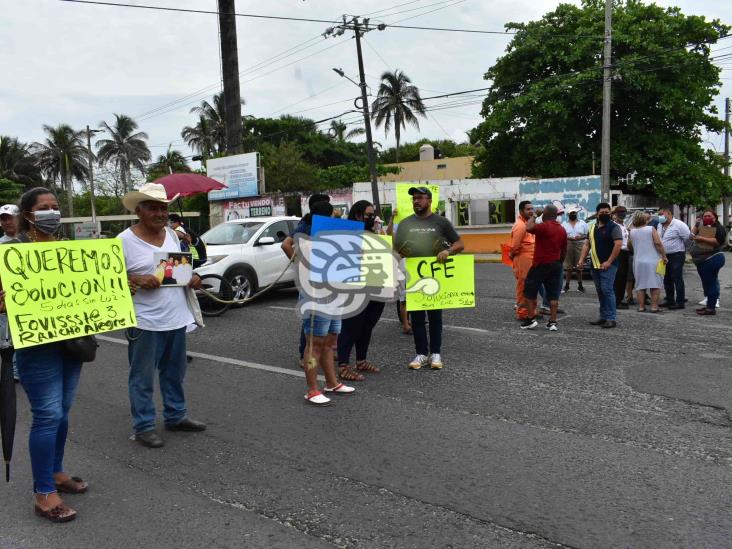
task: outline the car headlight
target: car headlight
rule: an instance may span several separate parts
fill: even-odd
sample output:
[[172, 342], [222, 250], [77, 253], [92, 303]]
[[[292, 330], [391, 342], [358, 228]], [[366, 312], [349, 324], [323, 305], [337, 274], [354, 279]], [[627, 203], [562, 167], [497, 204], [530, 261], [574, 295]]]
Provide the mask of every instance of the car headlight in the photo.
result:
[[207, 261], [204, 265], [206, 266], [215, 264], [216, 263], [227, 257], [227, 255], [216, 255], [212, 256], [207, 256]]

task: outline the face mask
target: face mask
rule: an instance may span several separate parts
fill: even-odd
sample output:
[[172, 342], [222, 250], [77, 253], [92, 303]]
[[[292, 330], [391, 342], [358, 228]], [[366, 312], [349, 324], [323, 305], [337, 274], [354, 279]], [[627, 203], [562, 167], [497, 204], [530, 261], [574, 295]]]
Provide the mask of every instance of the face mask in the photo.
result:
[[661, 224], [665, 224], [667, 220], [667, 217], [664, 215], [659, 215], [658, 218], [659, 223]]
[[368, 230], [373, 230], [375, 223], [375, 218], [373, 217], [365, 217], [364, 219], [365, 229]]
[[610, 214], [608, 213], [598, 214], [598, 220], [603, 223], [606, 223], [610, 221]]
[[573, 213], [569, 214], [569, 219], [573, 221], [576, 220], [577, 220], [577, 215], [576, 213]]
[[710, 226], [714, 225], [715, 221], [716, 220], [712, 217], [703, 217], [703, 225], [706, 226]]
[[34, 220], [30, 221], [38, 231], [51, 236], [57, 232], [61, 224], [61, 213], [57, 210], [39, 210], [34, 212], [33, 211]]
[[557, 216], [556, 220], [558, 223], [562, 223], [563, 221], [563, 216], [559, 215], [560, 216]]

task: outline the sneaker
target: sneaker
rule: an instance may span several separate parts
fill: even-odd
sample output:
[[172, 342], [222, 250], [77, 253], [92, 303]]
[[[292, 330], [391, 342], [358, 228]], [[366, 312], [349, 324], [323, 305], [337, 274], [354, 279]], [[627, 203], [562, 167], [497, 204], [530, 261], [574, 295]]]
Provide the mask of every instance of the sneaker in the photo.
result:
[[434, 354], [431, 354], [429, 360], [431, 369], [442, 369], [443, 365], [440, 354], [436, 353], [432, 353]]
[[419, 353], [409, 364], [409, 369], [415, 370], [419, 369], [423, 366], [426, 366], [429, 362], [428, 357]]
[[568, 284], [563, 287], [562, 293], [566, 293], [569, 292], [570, 288]]
[[556, 322], [550, 321], [549, 321], [546, 326], [549, 331], [558, 331], [558, 327]]
[[[706, 297], [698, 303], [700, 305], [706, 307], [708, 301]], [[715, 308], [720, 308], [720, 301], [718, 298]]]
[[535, 318], [530, 318], [523, 321], [520, 326], [521, 329], [533, 329], [537, 327], [538, 323]]
[[582, 284], [578, 285], [578, 291], [582, 293], [585, 293], [585, 289]]

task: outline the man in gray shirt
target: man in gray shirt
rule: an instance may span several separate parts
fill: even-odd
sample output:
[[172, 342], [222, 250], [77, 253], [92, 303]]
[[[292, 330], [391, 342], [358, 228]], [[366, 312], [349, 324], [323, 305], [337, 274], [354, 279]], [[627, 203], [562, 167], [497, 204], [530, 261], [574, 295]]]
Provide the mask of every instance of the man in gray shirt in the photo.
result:
[[[464, 244], [450, 222], [443, 217], [432, 212], [432, 194], [428, 187], [413, 187], [408, 190], [412, 198], [414, 214], [399, 223], [393, 247], [404, 257], [436, 257], [438, 262], [445, 263], [450, 256], [461, 252], [464, 248]], [[410, 369], [418, 369], [429, 364], [432, 369], [441, 369], [443, 365], [441, 357], [442, 323], [442, 309], [434, 309], [425, 311], [412, 311], [410, 315], [416, 351], [416, 356], [409, 365]], [[427, 336], [425, 317], [429, 318], [429, 342]]]
[[657, 229], [668, 259], [664, 281], [664, 285], [666, 297], [664, 305], [671, 310], [685, 308], [685, 285], [683, 277], [683, 271], [686, 255], [686, 247], [690, 237], [690, 230], [686, 224], [680, 220], [675, 219], [670, 208], [660, 208], [659, 213], [659, 223]]

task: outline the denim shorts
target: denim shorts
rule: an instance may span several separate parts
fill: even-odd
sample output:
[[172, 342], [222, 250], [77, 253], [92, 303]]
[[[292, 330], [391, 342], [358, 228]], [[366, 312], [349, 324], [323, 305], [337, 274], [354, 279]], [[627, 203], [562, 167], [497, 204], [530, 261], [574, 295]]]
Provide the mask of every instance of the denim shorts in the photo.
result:
[[558, 300], [563, 271], [561, 261], [553, 262], [532, 266], [527, 275], [524, 291], [524, 297], [531, 300], [536, 299], [539, 292], [539, 288], [543, 283], [547, 296], [547, 300], [551, 301]]
[[311, 335], [311, 325], [312, 327], [312, 335], [316, 337], [324, 337], [330, 334], [339, 334], [341, 331], [341, 319], [332, 319], [318, 315], [314, 315], [311, 320], [310, 316], [308, 316], [303, 319], [303, 331], [306, 336]]

